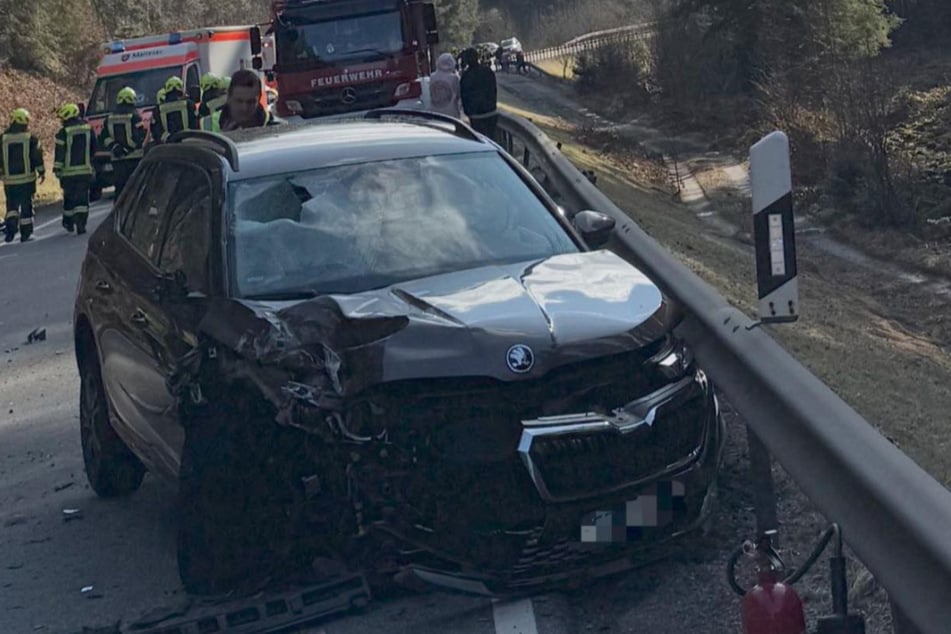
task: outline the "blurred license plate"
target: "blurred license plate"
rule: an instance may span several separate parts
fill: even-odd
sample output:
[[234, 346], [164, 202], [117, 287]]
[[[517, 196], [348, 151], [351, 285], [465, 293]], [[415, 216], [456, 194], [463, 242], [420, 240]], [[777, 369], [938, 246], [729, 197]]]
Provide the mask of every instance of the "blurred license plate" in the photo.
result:
[[580, 540], [586, 543], [613, 543], [637, 541], [642, 537], [645, 529], [665, 527], [686, 513], [685, 490], [684, 483], [677, 481], [660, 481], [648, 486], [641, 490], [638, 496], [616, 507], [592, 511], [584, 514], [581, 519]]

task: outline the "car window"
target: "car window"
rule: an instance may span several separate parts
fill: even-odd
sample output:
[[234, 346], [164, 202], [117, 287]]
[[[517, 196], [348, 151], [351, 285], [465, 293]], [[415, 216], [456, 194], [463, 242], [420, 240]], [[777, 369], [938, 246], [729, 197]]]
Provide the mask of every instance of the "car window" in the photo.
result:
[[571, 238], [533, 191], [497, 152], [416, 158], [347, 165], [241, 182], [231, 185], [229, 220], [236, 290], [243, 296], [271, 295], [292, 289], [311, 289], [320, 293], [353, 293], [386, 286], [406, 280], [492, 264], [526, 261], [579, 250]]
[[122, 195], [118, 200], [116, 208], [118, 226], [121, 233], [129, 239], [134, 220], [133, 212], [145, 190], [144, 185], [147, 181], [154, 165], [150, 163], [145, 163], [135, 172], [126, 185]]
[[161, 241], [161, 231], [168, 209], [170, 200], [183, 171], [182, 166], [172, 163], [162, 163], [154, 166], [145, 182], [142, 193], [132, 208], [130, 215], [126, 222], [128, 228], [124, 233], [132, 244], [157, 267]]
[[212, 202], [212, 190], [210, 178], [200, 167], [187, 166], [178, 181], [168, 210], [168, 225], [165, 233], [158, 267], [165, 273], [185, 272], [188, 290], [208, 292], [207, 266], [210, 243], [210, 233]]

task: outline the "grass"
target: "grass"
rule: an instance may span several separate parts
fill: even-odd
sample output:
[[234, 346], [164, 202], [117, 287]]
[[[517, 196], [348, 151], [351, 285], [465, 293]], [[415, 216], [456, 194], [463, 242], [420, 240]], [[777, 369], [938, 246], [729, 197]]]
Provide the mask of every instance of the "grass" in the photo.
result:
[[540, 61], [534, 64], [546, 73], [554, 77], [570, 80], [574, 78], [573, 71], [574, 61], [573, 57], [565, 58], [561, 57]]

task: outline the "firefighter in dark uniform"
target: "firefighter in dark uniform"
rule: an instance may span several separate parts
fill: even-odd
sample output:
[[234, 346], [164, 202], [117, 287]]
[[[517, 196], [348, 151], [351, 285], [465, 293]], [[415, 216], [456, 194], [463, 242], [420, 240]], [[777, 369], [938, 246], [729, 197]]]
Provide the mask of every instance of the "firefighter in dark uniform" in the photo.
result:
[[45, 181], [45, 171], [42, 149], [39, 139], [28, 130], [31, 117], [28, 111], [22, 108], [18, 108], [13, 111], [11, 125], [0, 136], [0, 147], [2, 151], [0, 158], [0, 173], [2, 177], [6, 202], [6, 218], [0, 217], [0, 226], [4, 228], [5, 242], [12, 242], [19, 230], [22, 242], [30, 241], [33, 229], [33, 198], [36, 188], [36, 178], [38, 174], [41, 183]]
[[85, 234], [90, 202], [89, 189], [95, 174], [92, 157], [98, 149], [96, 137], [88, 123], [80, 117], [79, 107], [74, 103], [66, 103], [56, 112], [63, 124], [56, 136], [54, 171], [62, 186], [64, 207], [62, 225], [69, 233], [75, 229], [77, 234]]
[[188, 129], [194, 130], [199, 128], [196, 104], [186, 96], [183, 80], [176, 76], [172, 76], [166, 81], [164, 98], [157, 108], [157, 114], [153, 115], [151, 133], [153, 143], [165, 143], [169, 137], [177, 132]]
[[202, 76], [200, 84], [202, 93], [202, 99], [198, 111], [198, 116], [201, 117], [209, 116], [221, 108], [227, 102], [227, 88], [226, 84], [221, 77], [209, 72]]
[[117, 105], [115, 111], [109, 115], [103, 127], [99, 142], [101, 146], [109, 150], [113, 158], [112, 163], [114, 171], [115, 189], [115, 198], [119, 196], [143, 154], [143, 144], [146, 137], [141, 118], [135, 106], [137, 95], [132, 87], [123, 87], [116, 97]]

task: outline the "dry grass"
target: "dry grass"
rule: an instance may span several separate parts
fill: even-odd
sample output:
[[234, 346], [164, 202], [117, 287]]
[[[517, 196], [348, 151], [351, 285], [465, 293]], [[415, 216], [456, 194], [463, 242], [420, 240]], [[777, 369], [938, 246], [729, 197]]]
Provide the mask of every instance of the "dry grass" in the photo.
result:
[[574, 56], [565, 58], [563, 57], [540, 61], [534, 64], [544, 72], [554, 77], [570, 80], [574, 78], [573, 70], [574, 64]]

